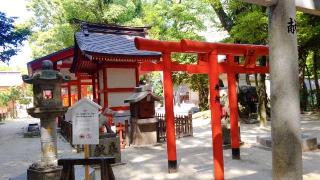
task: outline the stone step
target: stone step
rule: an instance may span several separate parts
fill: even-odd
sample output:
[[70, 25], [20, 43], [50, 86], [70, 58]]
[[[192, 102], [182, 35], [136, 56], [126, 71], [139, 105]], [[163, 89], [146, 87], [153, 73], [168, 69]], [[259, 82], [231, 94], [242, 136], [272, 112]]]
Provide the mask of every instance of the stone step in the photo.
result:
[[[318, 149], [317, 138], [318, 137], [315, 137], [304, 134], [301, 135], [302, 139], [302, 151], [310, 151]], [[257, 143], [265, 147], [272, 148], [272, 140], [271, 135], [266, 135], [264, 136], [257, 136]]]

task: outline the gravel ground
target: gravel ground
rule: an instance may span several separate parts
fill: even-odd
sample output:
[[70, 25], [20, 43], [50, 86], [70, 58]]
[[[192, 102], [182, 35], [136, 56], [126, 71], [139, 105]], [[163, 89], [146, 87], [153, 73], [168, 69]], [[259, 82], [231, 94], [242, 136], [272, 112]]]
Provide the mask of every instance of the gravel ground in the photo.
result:
[[[134, 147], [130, 147], [122, 150], [122, 161], [126, 164], [113, 167], [114, 173], [117, 179], [178, 179], [212, 179], [213, 170], [212, 159], [212, 150], [210, 121], [207, 113], [201, 113], [194, 116], [193, 127], [194, 125], [194, 136], [178, 139], [176, 140], [178, 163], [179, 169], [177, 173], [171, 174], [167, 174], [166, 144], [161, 144], [156, 146]], [[271, 155], [271, 151], [256, 144], [256, 136], [270, 134], [270, 122], [266, 128], [259, 128], [259, 124], [241, 124], [241, 138], [244, 143], [241, 147], [241, 160], [232, 160], [230, 148], [224, 151], [225, 179], [242, 179], [263, 180], [272, 179]], [[39, 138], [23, 138], [21, 132], [23, 127], [30, 123], [39, 121], [35, 119], [19, 119], [21, 120], [8, 121], [0, 126], [0, 179], [8, 179], [9, 177], [16, 176], [26, 171], [26, 170], [31, 163], [40, 159], [40, 142]], [[308, 152], [303, 153], [303, 168], [304, 179], [320, 179], [320, 150]], [[302, 117], [302, 129], [303, 133], [320, 138], [320, 119], [318, 114], [304, 114]], [[60, 137], [58, 139], [58, 149], [59, 157], [83, 157], [83, 153], [76, 153], [64, 139]], [[97, 173], [95, 177], [100, 177]]]

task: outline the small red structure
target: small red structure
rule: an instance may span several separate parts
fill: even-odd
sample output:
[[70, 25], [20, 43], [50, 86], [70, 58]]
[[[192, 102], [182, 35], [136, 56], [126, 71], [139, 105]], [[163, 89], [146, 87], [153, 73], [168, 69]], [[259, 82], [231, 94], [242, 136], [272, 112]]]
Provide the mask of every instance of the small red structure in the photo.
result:
[[135, 87], [139, 85], [139, 63], [143, 62], [160, 61], [161, 54], [157, 52], [140, 51], [135, 48], [134, 41], [134, 37], [146, 37], [148, 27], [136, 27], [114, 26], [81, 22], [81, 31], [76, 33], [75, 36], [74, 58], [70, 71], [79, 74], [88, 74], [92, 77], [93, 93], [94, 99], [97, 99], [98, 104], [105, 108], [109, 108], [115, 111], [125, 110], [129, 110], [129, 105], [124, 103], [124, 99], [132, 94]]
[[[61, 93], [63, 101], [63, 106], [70, 106], [74, 104], [80, 98], [78, 97], [79, 93], [78, 92], [78, 88], [81, 93], [81, 97], [89, 97], [93, 96], [92, 91], [87, 89], [92, 89], [92, 79], [91, 75], [87, 74], [75, 74], [70, 72], [69, 70], [72, 66], [74, 55], [74, 47], [69, 47], [45, 56], [34, 60], [27, 63], [28, 71], [29, 75], [33, 74], [33, 73], [41, 68], [41, 63], [45, 60], [50, 60], [53, 64], [55, 70], [60, 71], [62, 74], [71, 76], [71, 81], [66, 83], [62, 84], [62, 93]], [[79, 83], [80, 80], [80, 85]]]
[[134, 37], [146, 37], [148, 27], [133, 27], [109, 25], [96, 24], [84, 22], [80, 22], [82, 31], [75, 33], [75, 46], [66, 48], [43, 57], [33, 60], [27, 64], [29, 73], [30, 74], [40, 69], [43, 60], [48, 60], [52, 61], [54, 65], [54, 69], [59, 71], [64, 74], [72, 77], [71, 81], [62, 85], [62, 95], [64, 106], [70, 106], [83, 97], [87, 97], [93, 100], [105, 108], [109, 108], [116, 111], [129, 110], [129, 105], [122, 102], [124, 99], [133, 93], [134, 87], [139, 86], [139, 63], [149, 61], [159, 61], [161, 54], [156, 52], [139, 51], [135, 48], [134, 41]]
[[[264, 66], [256, 66], [257, 57], [268, 56], [269, 51], [267, 46], [234, 44], [217, 43], [201, 42], [185, 40], [181, 40], [181, 42], [171, 42], [151, 40], [136, 38], [135, 42], [137, 49], [142, 50], [154, 51], [161, 52], [163, 57], [162, 61], [155, 64], [148, 62], [142, 63], [141, 68], [142, 71], [163, 71], [164, 77], [164, 85], [165, 107], [166, 115], [165, 113], [167, 132], [167, 143], [168, 165], [169, 172], [175, 172], [177, 169], [177, 161], [175, 137], [174, 114], [173, 110], [172, 71], [185, 71], [189, 73], [208, 74], [209, 78], [211, 120], [213, 149], [214, 179], [224, 179], [223, 151], [222, 146], [221, 118], [219, 88], [219, 74], [223, 73], [227, 73], [228, 77], [228, 85], [230, 109], [231, 137], [232, 155], [233, 159], [240, 159], [239, 139], [238, 128], [238, 119], [237, 98], [235, 73], [268, 73], [268, 65]], [[181, 64], [171, 61], [171, 53], [196, 53], [198, 56], [198, 64]], [[244, 64], [239, 64], [235, 63], [234, 56], [242, 56], [245, 60]], [[218, 63], [218, 55], [227, 55], [227, 62]]]

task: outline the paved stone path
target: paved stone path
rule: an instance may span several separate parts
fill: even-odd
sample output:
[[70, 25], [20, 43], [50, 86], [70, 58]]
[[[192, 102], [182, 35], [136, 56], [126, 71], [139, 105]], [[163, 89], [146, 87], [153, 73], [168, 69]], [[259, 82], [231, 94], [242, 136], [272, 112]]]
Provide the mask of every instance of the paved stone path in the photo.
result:
[[[157, 146], [135, 147], [130, 147], [122, 151], [122, 161], [127, 164], [113, 167], [116, 178], [121, 180], [132, 179], [199, 179], [212, 179], [212, 164], [211, 131], [209, 117], [204, 113], [194, 117], [194, 137], [181, 138], [177, 140], [177, 150], [179, 170], [177, 174], [167, 174], [166, 144], [161, 144]], [[265, 135], [270, 133], [270, 122], [266, 128], [261, 129], [258, 124], [249, 125], [245, 124], [241, 124], [241, 139], [245, 142], [241, 149], [241, 160], [232, 160], [230, 149], [224, 150], [225, 179], [264, 180], [272, 179], [271, 160], [271, 151], [261, 147], [256, 144], [256, 135]], [[32, 162], [40, 159], [40, 142], [39, 138], [23, 138], [21, 132], [23, 127], [32, 122], [38, 122], [34, 119], [22, 119], [8, 122], [0, 126], [0, 179], [7, 179], [25, 172], [28, 167]], [[304, 179], [320, 179], [320, 150], [309, 152], [303, 152]], [[320, 116], [316, 114], [307, 114], [302, 116], [302, 131], [309, 135], [316, 136], [320, 141]], [[60, 137], [58, 140], [59, 157], [83, 157], [82, 153], [76, 153], [64, 139]], [[97, 179], [100, 176], [96, 175]]]

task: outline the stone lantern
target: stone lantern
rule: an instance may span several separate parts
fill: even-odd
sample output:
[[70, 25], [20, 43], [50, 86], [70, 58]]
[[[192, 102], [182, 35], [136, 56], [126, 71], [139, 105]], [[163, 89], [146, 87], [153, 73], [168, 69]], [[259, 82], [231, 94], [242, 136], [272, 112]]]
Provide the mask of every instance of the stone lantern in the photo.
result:
[[28, 114], [36, 118], [40, 118], [41, 130], [40, 128], [41, 136], [41, 161], [37, 163], [33, 163], [29, 168], [27, 172], [28, 180], [35, 179], [39, 179], [44, 180], [48, 179], [53, 180], [60, 179], [61, 169], [57, 164], [57, 144], [56, 121], [56, 117], [61, 116], [67, 111], [67, 107], [63, 107], [61, 97], [61, 83], [68, 81], [71, 77], [63, 75], [60, 72], [53, 70], [53, 65], [51, 61], [45, 60], [42, 64], [42, 70], [35, 72], [32, 76], [24, 75], [23, 74], [22, 78], [24, 82], [33, 85], [34, 103], [34, 107], [27, 109]]

